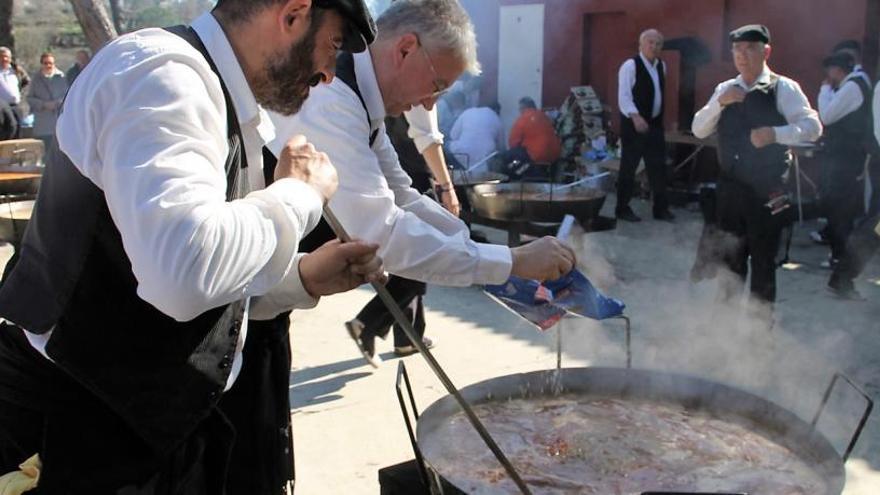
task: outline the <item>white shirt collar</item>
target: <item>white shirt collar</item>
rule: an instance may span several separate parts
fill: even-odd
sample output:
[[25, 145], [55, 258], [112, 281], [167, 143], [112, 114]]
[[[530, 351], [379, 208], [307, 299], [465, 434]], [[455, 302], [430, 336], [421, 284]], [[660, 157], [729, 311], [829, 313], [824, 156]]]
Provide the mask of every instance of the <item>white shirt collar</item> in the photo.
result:
[[386, 114], [384, 100], [382, 96], [369, 49], [363, 52], [354, 54], [355, 75], [360, 92], [369, 113], [369, 116], [372, 122], [384, 121]]
[[855, 70], [852, 71], [852, 72], [847, 75], [841, 84], [841, 85], [846, 82], [852, 80], [856, 78], [861, 78], [861, 75]]
[[751, 87], [747, 85], [742, 77], [742, 75], [738, 75], [735, 80], [736, 84], [740, 85], [742, 87], [747, 90], [751, 90], [752, 89], [760, 84], [765, 84], [770, 82], [770, 78], [773, 73], [766, 64], [762, 72]]
[[275, 138], [275, 129], [266, 111], [257, 103], [234, 52], [223, 29], [211, 13], [207, 11], [194, 21], [191, 25], [198, 35], [216, 65], [221, 77], [229, 92], [240, 124], [255, 128], [263, 141], [268, 142]]
[[640, 55], [641, 59], [646, 66], [652, 68], [656, 68], [658, 63], [659, 63], [659, 59], [654, 59], [653, 63], [646, 58], [640, 51], [639, 53], [639, 57]]

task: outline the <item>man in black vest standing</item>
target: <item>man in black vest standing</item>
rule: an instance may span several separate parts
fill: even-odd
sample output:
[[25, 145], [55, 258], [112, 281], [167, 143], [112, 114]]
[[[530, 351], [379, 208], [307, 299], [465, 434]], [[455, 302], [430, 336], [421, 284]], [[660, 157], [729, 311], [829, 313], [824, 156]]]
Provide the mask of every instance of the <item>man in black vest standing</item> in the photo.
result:
[[620, 170], [618, 180], [616, 215], [618, 219], [633, 222], [641, 221], [629, 205], [635, 189], [635, 172], [643, 158], [653, 198], [653, 217], [658, 220], [671, 221], [675, 218], [670, 211], [666, 191], [666, 180], [665, 155], [666, 149], [663, 119], [665, 106], [664, 98], [666, 66], [659, 56], [662, 51], [664, 39], [661, 33], [653, 28], [641, 33], [639, 40], [639, 54], [623, 63], [619, 71], [619, 84], [618, 97], [621, 114], [621, 137], [622, 145]]
[[864, 184], [862, 179], [869, 145], [873, 140], [871, 107], [872, 99], [872, 89], [869, 84], [854, 68], [856, 63], [849, 53], [839, 52], [826, 58], [823, 62], [826, 73], [826, 81], [821, 88], [818, 100], [819, 115], [824, 127], [822, 177], [820, 190], [824, 213], [828, 221], [828, 238], [831, 248], [830, 265], [836, 264], [844, 255], [847, 240], [854, 227], [855, 218], [861, 215]]
[[800, 87], [795, 81], [772, 72], [766, 64], [771, 52], [769, 29], [761, 25], [748, 25], [730, 32], [734, 60], [739, 76], [719, 84], [708, 103], [694, 116], [693, 131], [698, 138], [705, 138], [718, 131], [721, 172], [718, 187], [718, 224], [723, 234], [718, 241], [724, 263], [733, 275], [722, 277], [721, 298], [723, 302], [740, 297], [745, 279], [751, 267], [751, 295], [756, 304], [751, 306], [764, 323], [772, 326], [772, 305], [776, 297], [776, 257], [785, 220], [774, 213], [785, 187], [783, 178], [788, 166], [788, 151], [786, 145], [815, 141], [821, 134], [821, 123]]
[[[376, 33], [363, 0], [220, 0], [213, 12], [203, 14], [189, 27], [142, 30], [119, 38], [101, 49], [66, 98], [35, 210], [23, 240], [21, 253], [0, 287], [0, 473], [11, 471], [36, 453], [41, 468], [38, 492], [50, 494], [276, 495], [287, 491], [287, 478], [274, 465], [253, 467], [245, 454], [234, 455], [241, 437], [276, 428], [275, 419], [266, 420], [257, 402], [282, 400], [234, 393], [238, 383], [261, 387], [251, 360], [241, 358], [247, 342], [262, 329], [255, 321], [270, 321], [291, 309], [315, 306], [318, 297], [383, 279], [375, 244], [331, 242], [308, 255], [297, 254], [297, 242], [318, 223], [323, 205], [335, 192], [337, 181], [334, 166], [300, 135], [286, 142], [270, 186], [263, 183], [261, 148], [274, 133], [264, 107], [288, 114], [297, 112], [312, 86], [332, 80], [337, 50], [363, 51]], [[243, 425], [234, 413], [250, 407], [253, 412]]]

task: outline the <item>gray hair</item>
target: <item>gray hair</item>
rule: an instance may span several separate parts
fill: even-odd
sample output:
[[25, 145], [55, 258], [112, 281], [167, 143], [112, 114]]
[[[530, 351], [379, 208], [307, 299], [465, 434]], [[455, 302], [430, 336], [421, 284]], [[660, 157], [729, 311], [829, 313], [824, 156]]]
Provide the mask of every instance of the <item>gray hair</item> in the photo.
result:
[[656, 35], [660, 37], [661, 39], [665, 39], [662, 33], [658, 30], [653, 28], [651, 28], [642, 32], [639, 37], [639, 41], [640, 43], [644, 41], [648, 36], [652, 35]]
[[12, 50], [9, 48], [5, 46], [0, 46], [0, 52], [8, 54], [11, 58], [12, 54]]
[[408, 33], [415, 33], [426, 47], [453, 51], [465, 61], [466, 71], [475, 75], [480, 73], [481, 69], [477, 56], [477, 43], [473, 24], [458, 0], [395, 0], [382, 14], [377, 21], [378, 39], [386, 39]]

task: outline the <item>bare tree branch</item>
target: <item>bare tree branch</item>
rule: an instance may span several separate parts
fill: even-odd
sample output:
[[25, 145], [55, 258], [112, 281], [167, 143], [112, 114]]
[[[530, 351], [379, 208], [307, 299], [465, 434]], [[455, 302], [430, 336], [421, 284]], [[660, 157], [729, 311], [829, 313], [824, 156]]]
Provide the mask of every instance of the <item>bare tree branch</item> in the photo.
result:
[[120, 0], [109, 0], [112, 18], [114, 26], [118, 34], [124, 33], [123, 20], [123, 15], [122, 10], [120, 4]]
[[70, 0], [88, 43], [93, 52], [97, 52], [102, 46], [117, 36], [117, 32], [110, 20], [103, 3], [99, 0]]
[[0, 0], [0, 46], [6, 46], [14, 49], [14, 39], [12, 33], [13, 0]]

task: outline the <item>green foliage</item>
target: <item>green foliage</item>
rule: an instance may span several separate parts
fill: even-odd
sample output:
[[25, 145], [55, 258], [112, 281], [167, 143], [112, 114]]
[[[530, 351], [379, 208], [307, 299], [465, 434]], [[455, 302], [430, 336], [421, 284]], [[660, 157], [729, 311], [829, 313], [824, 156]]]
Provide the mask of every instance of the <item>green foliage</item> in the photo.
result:
[[177, 12], [167, 7], [157, 5], [144, 8], [133, 13], [129, 25], [129, 29], [134, 30], [149, 27], [159, 27], [170, 26], [183, 22]]

